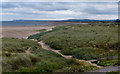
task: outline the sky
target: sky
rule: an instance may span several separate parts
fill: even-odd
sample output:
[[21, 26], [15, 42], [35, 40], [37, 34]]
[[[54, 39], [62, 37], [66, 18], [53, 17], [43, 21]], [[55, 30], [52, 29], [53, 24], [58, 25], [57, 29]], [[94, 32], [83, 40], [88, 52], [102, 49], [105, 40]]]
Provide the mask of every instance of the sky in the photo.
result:
[[28, 20], [57, 20], [74, 19], [96, 19], [100, 20], [113, 19], [117, 19], [118, 17], [118, 3], [116, 2], [55, 2], [51, 1], [53, 2], [2, 2], [2, 5], [0, 6], [2, 9], [2, 13], [1, 11], [0, 15], [2, 15], [2, 19], [0, 20], [7, 21], [16, 20], [17, 18], [17, 20], [21, 19]]

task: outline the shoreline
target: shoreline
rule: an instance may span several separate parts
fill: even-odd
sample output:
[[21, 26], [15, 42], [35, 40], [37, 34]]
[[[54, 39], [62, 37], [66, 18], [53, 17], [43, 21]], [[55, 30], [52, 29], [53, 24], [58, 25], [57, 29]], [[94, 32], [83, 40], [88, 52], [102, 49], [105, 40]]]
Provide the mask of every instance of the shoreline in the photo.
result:
[[74, 25], [83, 24], [88, 24], [88, 23], [74, 22], [52, 22], [52, 24], [50, 25], [28, 25], [24, 26], [26, 25], [22, 26], [0, 26], [1, 31], [0, 34], [0, 38], [4, 38], [2, 37], [9, 38], [25, 38], [33, 34], [39, 33], [41, 33], [34, 30], [37, 30], [44, 29], [48, 30], [54, 28], [56, 26], [62, 26], [67, 25], [65, 26], [69, 25], [73, 25], [74, 23]]
[[12, 25], [12, 26], [7, 25], [9, 26], [0, 26], [1, 27], [31, 27], [42, 26], [56, 26], [54, 25], [23, 25], [19, 26], [21, 25], [16, 26]]
[[23, 38], [28, 37], [28, 36], [33, 34], [40, 33], [40, 32], [34, 30], [39, 30], [44, 29], [48, 30], [53, 28], [56, 26], [50, 25], [40, 25], [38, 26], [6, 26], [0, 27], [1, 31], [2, 30], [0, 34], [1, 37], [0, 38]]

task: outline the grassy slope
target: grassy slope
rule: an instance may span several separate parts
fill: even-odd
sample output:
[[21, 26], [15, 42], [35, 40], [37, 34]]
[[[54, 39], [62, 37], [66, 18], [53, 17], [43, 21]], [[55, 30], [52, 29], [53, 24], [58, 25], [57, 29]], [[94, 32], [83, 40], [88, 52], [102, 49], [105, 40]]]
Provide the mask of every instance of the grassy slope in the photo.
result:
[[13, 52], [11, 53], [16, 52], [16, 53], [19, 52], [25, 52], [25, 49], [26, 51], [29, 47], [33, 48], [31, 47], [37, 47], [38, 45], [38, 43], [34, 41], [27, 40], [23, 39], [9, 38], [3, 38], [2, 41], [2, 46], [3, 52], [7, 51], [8, 52]]
[[[80, 62], [74, 60], [70, 60], [66, 59], [55, 53], [54, 52], [45, 50], [40, 47], [37, 43], [37, 42], [29, 40], [21, 39], [15, 39], [7, 38], [3, 38], [3, 43], [2, 47], [3, 51], [3, 59], [2, 63], [3, 67], [3, 72], [49, 72], [62, 71], [67, 72], [71, 71], [73, 72], [82, 71], [86, 71], [94, 69], [97, 69], [97, 67], [93, 66], [90, 64], [84, 61]], [[26, 51], [27, 49], [28, 48], [31, 47], [30, 49], [30, 53], [25, 53], [25, 49]], [[18, 51], [20, 49], [23, 51]], [[66, 69], [68, 70], [63, 70]]]
[[[104, 23], [96, 24], [95, 23], [91, 25], [83, 25], [67, 26], [63, 26], [54, 28], [53, 31], [50, 32], [42, 35], [40, 36], [39, 36], [38, 40], [42, 40], [41, 39], [51, 46], [53, 48], [58, 49], [56, 50], [61, 50], [62, 53], [68, 55], [73, 55], [73, 57], [80, 59], [91, 60], [89, 59], [94, 59], [98, 58], [99, 59], [100, 57], [111, 56], [117, 55], [117, 51], [115, 50], [119, 49], [118, 46], [119, 45], [118, 40], [118, 35], [117, 37], [118, 32], [117, 30], [118, 26], [111, 24], [109, 26], [109, 23], [105, 24], [107, 23], [102, 24]], [[35, 36], [34, 34], [33, 36]]]
[[30, 54], [26, 54], [25, 51], [29, 48], [34, 49], [35, 48], [39, 48], [38, 44], [36, 43], [38, 42], [23, 39], [9, 38], [3, 38], [2, 41], [2, 48], [3, 62], [3, 71], [13, 71], [17, 70], [22, 67], [30, 67], [34, 65], [39, 59], [39, 58], [34, 55]]

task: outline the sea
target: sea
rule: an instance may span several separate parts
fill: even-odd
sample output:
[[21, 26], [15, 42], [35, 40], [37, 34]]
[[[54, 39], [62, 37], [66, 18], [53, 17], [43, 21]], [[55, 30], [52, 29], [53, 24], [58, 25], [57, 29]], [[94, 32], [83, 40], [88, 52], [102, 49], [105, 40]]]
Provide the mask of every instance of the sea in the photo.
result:
[[54, 23], [50, 22], [46, 22], [36, 21], [0, 21], [0, 26], [32, 26], [45, 25], [52, 25]]

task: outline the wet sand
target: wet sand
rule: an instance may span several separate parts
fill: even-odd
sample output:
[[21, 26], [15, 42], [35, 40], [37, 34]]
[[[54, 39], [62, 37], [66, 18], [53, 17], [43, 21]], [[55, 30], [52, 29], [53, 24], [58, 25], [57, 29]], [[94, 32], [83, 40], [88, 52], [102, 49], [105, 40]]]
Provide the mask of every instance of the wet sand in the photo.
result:
[[3, 30], [1, 31], [0, 32], [0, 37], [11, 38], [25, 38], [29, 36], [30, 35], [38, 33], [40, 33], [34, 30], [47, 29], [48, 30], [54, 28], [52, 27], [56, 27], [51, 25], [49, 26], [45, 25], [47, 26], [43, 25], [45, 26], [8, 26], [0, 27], [0, 30]]

